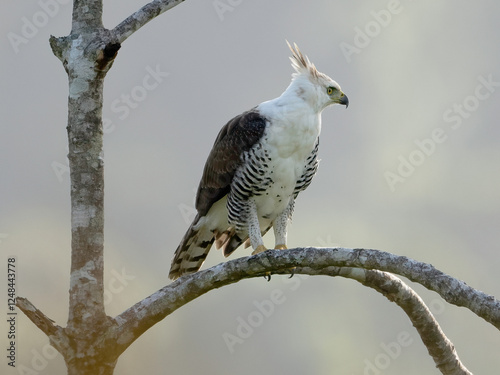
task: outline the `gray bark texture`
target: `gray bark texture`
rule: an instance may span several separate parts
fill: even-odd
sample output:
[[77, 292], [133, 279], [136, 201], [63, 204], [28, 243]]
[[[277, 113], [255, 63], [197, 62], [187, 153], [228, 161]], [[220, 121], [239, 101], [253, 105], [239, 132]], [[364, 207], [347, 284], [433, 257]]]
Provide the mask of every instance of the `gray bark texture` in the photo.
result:
[[460, 361], [451, 342], [447, 339], [427, 307], [414, 291], [393, 274], [401, 275], [438, 293], [449, 303], [466, 307], [500, 330], [500, 302], [435, 269], [431, 265], [376, 250], [333, 248], [303, 248], [284, 251], [270, 250], [254, 256], [239, 258], [193, 274], [184, 276], [147, 297], [114, 318], [108, 317], [104, 308], [103, 265], [104, 239], [104, 181], [102, 152], [103, 142], [102, 116], [104, 79], [114, 60], [123, 41], [149, 21], [183, 1], [155, 0], [144, 6], [112, 30], [105, 29], [102, 24], [102, 0], [74, 0], [72, 28], [69, 36], [49, 39], [54, 53], [61, 61], [68, 75], [69, 86], [68, 107], [68, 133], [71, 188], [71, 220], [72, 236], [69, 317], [66, 327], [58, 326], [25, 298], [18, 297], [17, 304], [33, 323], [48, 336], [51, 344], [63, 355], [70, 375], [93, 374], [112, 374], [119, 356], [143, 333], [180, 307], [209, 291], [244, 279], [274, 274], [302, 273], [312, 275], [340, 276], [354, 279], [366, 286], [371, 287], [402, 308], [411, 320], [440, 371], [444, 374], [471, 374]]

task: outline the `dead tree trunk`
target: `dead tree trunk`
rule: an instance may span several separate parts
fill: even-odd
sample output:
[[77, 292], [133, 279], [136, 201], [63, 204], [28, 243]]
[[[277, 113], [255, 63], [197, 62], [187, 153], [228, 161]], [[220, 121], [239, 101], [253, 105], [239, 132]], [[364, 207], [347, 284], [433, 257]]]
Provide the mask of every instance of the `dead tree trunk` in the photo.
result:
[[104, 79], [120, 46], [108, 30], [104, 29], [102, 23], [102, 0], [76, 1], [74, 3], [72, 30], [68, 37], [51, 40], [51, 46], [57, 57], [61, 60], [68, 75], [69, 85], [67, 134], [68, 132], [70, 177], [71, 181], [71, 213], [72, 243], [69, 311], [69, 318], [64, 332], [73, 350], [65, 356], [69, 374], [112, 374], [116, 361], [103, 353], [95, 350], [94, 344], [101, 332], [105, 331], [111, 324], [104, 311], [103, 279], [104, 267], [103, 258], [104, 224], [104, 168], [102, 154], [103, 140], [102, 115]]

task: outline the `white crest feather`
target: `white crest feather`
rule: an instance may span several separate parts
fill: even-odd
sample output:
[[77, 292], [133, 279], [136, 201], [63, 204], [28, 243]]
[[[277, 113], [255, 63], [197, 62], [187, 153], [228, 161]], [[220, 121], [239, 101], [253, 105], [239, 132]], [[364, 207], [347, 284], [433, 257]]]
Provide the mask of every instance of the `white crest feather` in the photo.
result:
[[292, 66], [296, 72], [293, 76], [295, 77], [298, 74], [307, 74], [311, 76], [311, 78], [318, 79], [320, 74], [317, 70], [313, 63], [311, 63], [308, 57], [303, 55], [295, 42], [293, 48], [287, 40], [286, 42], [292, 53], [292, 55], [290, 58]]

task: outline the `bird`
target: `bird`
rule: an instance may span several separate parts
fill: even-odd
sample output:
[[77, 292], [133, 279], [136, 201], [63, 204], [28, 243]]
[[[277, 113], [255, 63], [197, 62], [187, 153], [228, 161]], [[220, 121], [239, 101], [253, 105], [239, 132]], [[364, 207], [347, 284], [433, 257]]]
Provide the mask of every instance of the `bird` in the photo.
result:
[[262, 237], [273, 227], [276, 249], [287, 250], [287, 226], [292, 217], [295, 201], [299, 193], [309, 186], [318, 168], [318, 152], [322, 110], [331, 105], [338, 104], [348, 106], [350, 102], [338, 83], [325, 74], [318, 71], [313, 63], [301, 52], [296, 43], [292, 46], [286, 41], [291, 53], [290, 61], [294, 70], [291, 82], [284, 92], [277, 98], [263, 102], [255, 107], [232, 118], [220, 131], [207, 158], [196, 194], [195, 205], [197, 213], [176, 250], [171, 263], [169, 278], [174, 280], [183, 275], [197, 272], [201, 267], [213, 244], [227, 257], [241, 245], [253, 248], [252, 256], [266, 250]]

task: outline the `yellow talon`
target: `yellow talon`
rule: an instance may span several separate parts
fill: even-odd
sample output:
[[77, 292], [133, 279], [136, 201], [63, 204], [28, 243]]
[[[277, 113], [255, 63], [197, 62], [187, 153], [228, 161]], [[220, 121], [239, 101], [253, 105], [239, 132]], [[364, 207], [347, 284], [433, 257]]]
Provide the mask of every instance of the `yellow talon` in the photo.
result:
[[267, 248], [263, 245], [259, 245], [252, 253], [252, 255], [254, 255], [258, 254], [267, 250]]

